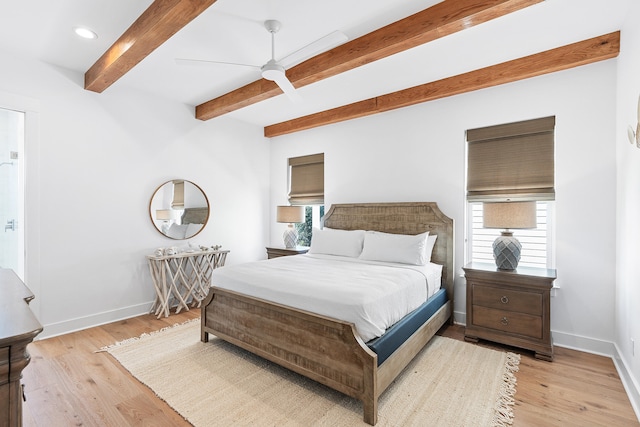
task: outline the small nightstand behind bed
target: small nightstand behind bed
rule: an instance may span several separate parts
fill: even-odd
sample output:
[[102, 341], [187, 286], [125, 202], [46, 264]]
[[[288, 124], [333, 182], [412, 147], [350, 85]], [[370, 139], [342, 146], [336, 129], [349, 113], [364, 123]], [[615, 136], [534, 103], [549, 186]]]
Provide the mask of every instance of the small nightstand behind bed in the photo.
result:
[[464, 267], [467, 284], [466, 321], [465, 340], [475, 342], [480, 338], [535, 351], [535, 358], [553, 361], [553, 347], [550, 329], [550, 290], [556, 277], [556, 270], [521, 267], [514, 271], [498, 270], [494, 264], [471, 263]]
[[277, 258], [277, 257], [294, 255], [303, 254], [307, 253], [310, 247], [298, 246], [294, 248], [274, 247], [266, 247], [268, 259]]

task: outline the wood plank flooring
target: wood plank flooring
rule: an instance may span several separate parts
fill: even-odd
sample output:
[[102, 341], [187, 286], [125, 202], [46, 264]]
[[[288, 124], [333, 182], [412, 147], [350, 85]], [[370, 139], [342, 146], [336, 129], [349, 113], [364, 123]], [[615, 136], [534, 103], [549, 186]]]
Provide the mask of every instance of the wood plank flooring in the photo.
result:
[[[34, 342], [28, 348], [32, 357], [31, 362], [24, 371], [25, 392], [27, 400], [24, 404], [24, 427], [91, 426], [190, 426], [182, 418], [145, 386], [137, 381], [105, 352], [95, 352], [109, 344], [199, 317], [199, 309], [157, 320], [153, 315], [141, 316], [61, 336]], [[554, 363], [533, 359], [532, 353], [481, 341], [478, 345], [518, 352], [522, 356], [517, 387], [514, 426], [640, 426], [611, 359], [604, 357], [556, 347]], [[463, 341], [464, 326], [445, 326], [438, 334]], [[178, 388], [196, 386], [192, 384], [177, 384]]]

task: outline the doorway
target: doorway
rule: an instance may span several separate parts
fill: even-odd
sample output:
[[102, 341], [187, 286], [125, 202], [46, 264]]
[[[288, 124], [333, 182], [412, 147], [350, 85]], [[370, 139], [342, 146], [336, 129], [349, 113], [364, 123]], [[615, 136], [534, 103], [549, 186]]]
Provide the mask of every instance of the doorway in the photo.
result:
[[6, 268], [14, 270], [19, 277], [24, 281], [25, 269], [25, 240], [24, 225], [25, 221], [24, 168], [25, 112], [23, 112], [0, 108], [0, 268]]

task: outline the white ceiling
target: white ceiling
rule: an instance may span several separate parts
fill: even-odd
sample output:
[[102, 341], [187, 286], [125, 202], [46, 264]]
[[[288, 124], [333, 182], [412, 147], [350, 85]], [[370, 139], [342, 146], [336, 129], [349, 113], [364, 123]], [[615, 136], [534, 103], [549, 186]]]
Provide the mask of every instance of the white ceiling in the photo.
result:
[[[261, 65], [270, 59], [270, 36], [262, 23], [269, 18], [282, 21], [282, 28], [276, 35], [276, 60], [337, 29], [353, 39], [436, 4], [438, 0], [325, 0], [321, 2], [306, 0], [219, 0], [114, 84], [145, 91], [192, 106], [199, 104], [256, 80], [260, 72], [249, 68], [223, 65], [196, 67], [176, 65], [174, 58], [204, 59]], [[231, 117], [263, 126], [420, 84], [604, 34], [620, 29], [630, 0], [548, 0], [520, 11], [300, 89], [303, 102], [294, 104], [284, 95], [229, 113]], [[145, 0], [0, 0], [0, 48], [83, 74], [153, 1]], [[100, 35], [97, 40], [82, 40], [73, 33], [73, 26], [85, 25]]]

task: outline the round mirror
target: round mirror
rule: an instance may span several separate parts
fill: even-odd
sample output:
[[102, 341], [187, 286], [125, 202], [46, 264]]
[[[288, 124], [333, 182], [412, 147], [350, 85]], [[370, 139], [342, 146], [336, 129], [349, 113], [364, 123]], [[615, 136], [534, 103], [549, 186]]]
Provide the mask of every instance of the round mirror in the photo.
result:
[[189, 239], [200, 233], [207, 223], [210, 211], [208, 199], [200, 187], [189, 181], [177, 179], [162, 184], [154, 193], [149, 204], [149, 212], [152, 222], [157, 230], [167, 237], [178, 240]]

